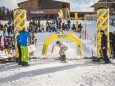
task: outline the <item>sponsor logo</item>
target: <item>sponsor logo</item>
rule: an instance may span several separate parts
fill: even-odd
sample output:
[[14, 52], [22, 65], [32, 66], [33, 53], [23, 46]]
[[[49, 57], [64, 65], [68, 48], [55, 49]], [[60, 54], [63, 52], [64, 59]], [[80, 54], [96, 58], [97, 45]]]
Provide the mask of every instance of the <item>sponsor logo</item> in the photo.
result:
[[104, 12], [103, 8], [97, 16], [99, 18]]
[[14, 18], [15, 19], [21, 12], [21, 10], [18, 10], [15, 15]]
[[108, 18], [103, 24], [103, 26], [107, 25], [108, 23]]
[[108, 28], [107, 26], [104, 30], [104, 32], [108, 32]]
[[56, 37], [61, 38], [67, 38], [67, 35], [59, 35]]
[[20, 25], [21, 27], [24, 26], [25, 22], [25, 20], [23, 20]]
[[100, 39], [99, 35], [97, 38], [97, 41], [101, 40]]
[[46, 45], [43, 45], [42, 55], [43, 53], [43, 56], [46, 52]]
[[108, 12], [106, 12], [107, 13], [103, 16], [104, 18], [108, 17]]
[[97, 33], [100, 33], [100, 30], [102, 30], [102, 28], [98, 28], [97, 31]]
[[99, 26], [101, 24], [102, 20], [102, 19], [97, 22], [97, 26]]
[[15, 34], [19, 32], [21, 30], [17, 27], [14, 32]]
[[15, 27], [19, 24], [20, 20], [18, 20], [20, 19], [16, 20], [15, 25]]
[[102, 46], [98, 45], [97, 44], [97, 49], [100, 50], [100, 47]]
[[21, 18], [23, 18], [26, 14], [24, 11], [20, 17]]

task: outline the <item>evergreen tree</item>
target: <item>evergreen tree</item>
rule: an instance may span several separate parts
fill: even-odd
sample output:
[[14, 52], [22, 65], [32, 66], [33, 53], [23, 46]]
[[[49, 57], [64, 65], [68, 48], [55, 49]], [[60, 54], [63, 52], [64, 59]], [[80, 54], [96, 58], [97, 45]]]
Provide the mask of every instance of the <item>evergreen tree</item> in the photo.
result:
[[0, 6], [0, 20], [2, 18], [1, 13], [2, 15], [2, 10]]
[[0, 7], [0, 20], [5, 19], [12, 19], [12, 10], [8, 10], [10, 9], [4, 7]]
[[9, 9], [7, 9], [7, 11], [6, 15], [7, 19], [10, 19], [11, 15], [11, 13]]

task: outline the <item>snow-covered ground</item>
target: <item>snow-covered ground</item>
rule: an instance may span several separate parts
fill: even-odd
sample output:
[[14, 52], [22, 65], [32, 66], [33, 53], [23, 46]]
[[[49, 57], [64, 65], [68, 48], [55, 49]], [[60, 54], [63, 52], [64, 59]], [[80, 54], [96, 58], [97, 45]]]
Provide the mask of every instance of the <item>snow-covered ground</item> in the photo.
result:
[[[96, 33], [96, 23], [94, 22], [87, 22], [87, 26], [88, 40], [82, 39], [83, 45], [83, 57], [80, 57], [76, 54], [75, 43], [69, 40], [63, 41], [69, 48], [68, 49], [66, 53], [67, 57], [67, 63], [60, 63], [60, 61], [55, 58], [59, 57], [58, 52], [59, 48], [57, 47], [55, 48], [54, 53], [51, 53], [52, 44], [53, 46], [55, 43], [55, 41], [51, 43], [49, 47], [48, 54], [45, 58], [41, 55], [43, 44], [43, 40], [45, 40], [51, 33], [41, 33], [35, 34], [38, 40], [35, 53], [35, 57], [37, 57], [37, 59], [30, 60], [30, 65], [32, 66], [26, 67], [18, 66], [15, 62], [3, 64], [0, 64], [0, 86], [114, 86], [115, 84], [115, 64], [114, 60], [110, 60], [112, 61], [112, 64], [100, 64], [94, 63], [90, 60], [92, 59], [84, 59], [82, 58], [87, 56], [89, 57], [92, 56], [92, 49], [94, 52], [94, 56], [96, 56], [96, 50], [94, 38], [94, 34]], [[72, 33], [79, 37], [79, 34], [75, 32], [70, 31], [69, 33]], [[110, 31], [114, 31], [115, 30], [114, 27], [110, 27]], [[83, 21], [78, 21], [81, 22], [83, 26]], [[64, 32], [67, 33], [69, 32]]]

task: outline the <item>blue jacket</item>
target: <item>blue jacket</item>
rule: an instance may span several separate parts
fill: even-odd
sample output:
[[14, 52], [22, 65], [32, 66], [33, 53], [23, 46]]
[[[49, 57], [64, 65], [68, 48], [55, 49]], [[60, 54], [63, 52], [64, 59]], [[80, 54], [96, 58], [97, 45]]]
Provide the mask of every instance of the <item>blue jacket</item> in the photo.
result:
[[32, 38], [31, 37], [30, 33], [28, 33], [23, 31], [21, 32], [20, 33], [17, 38], [17, 43], [21, 46], [28, 46], [28, 38]]

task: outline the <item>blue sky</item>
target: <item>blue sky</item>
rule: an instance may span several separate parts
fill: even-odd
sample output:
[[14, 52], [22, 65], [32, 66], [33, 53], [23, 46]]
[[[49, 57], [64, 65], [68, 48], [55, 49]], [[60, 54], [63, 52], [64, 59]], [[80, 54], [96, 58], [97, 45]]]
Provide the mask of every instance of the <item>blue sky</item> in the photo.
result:
[[[61, 1], [70, 2], [71, 6], [71, 11], [80, 11], [78, 12], [83, 11], [93, 11], [93, 10], [90, 6], [94, 4], [94, 3], [98, 1], [99, 0], [58, 0], [56, 1]], [[14, 9], [18, 7], [17, 4], [18, 3], [24, 1], [28, 1], [26, 0], [0, 0], [0, 6], [4, 6], [10, 8], [10, 9]]]

